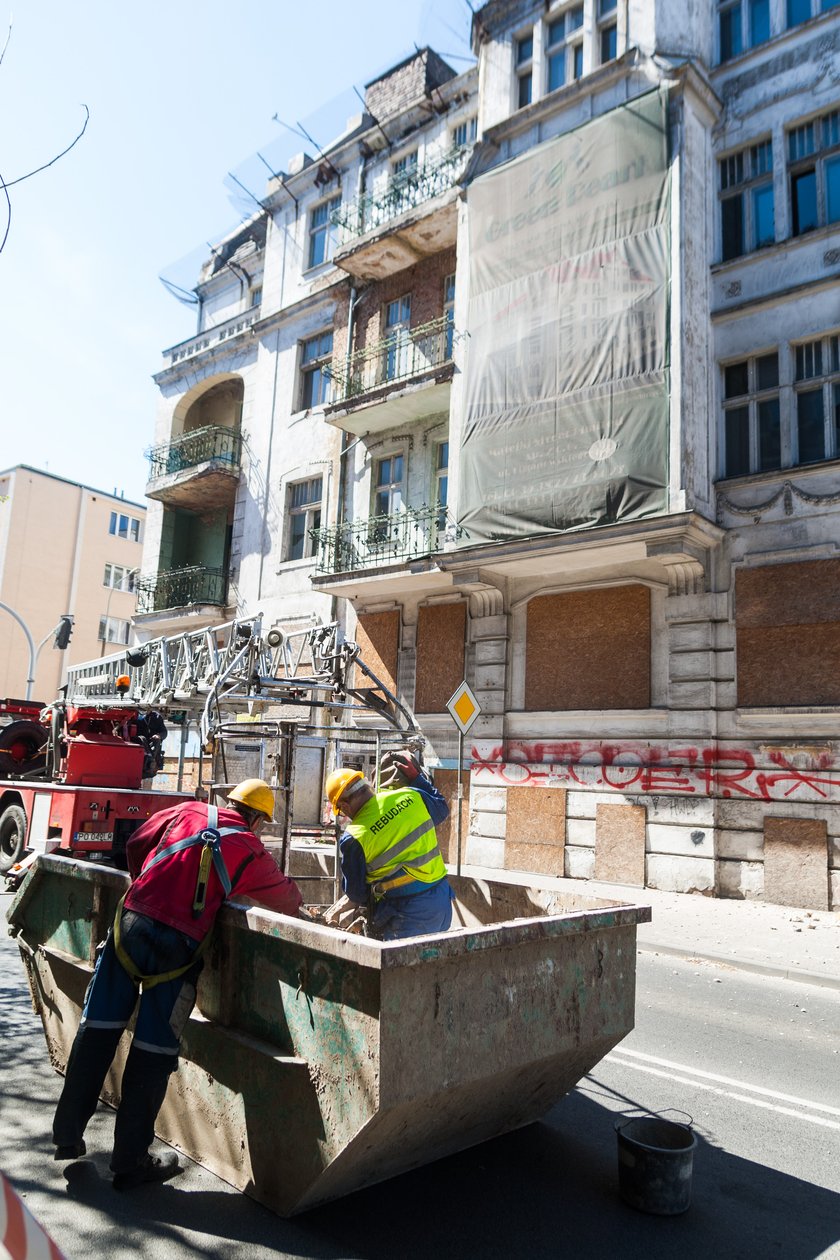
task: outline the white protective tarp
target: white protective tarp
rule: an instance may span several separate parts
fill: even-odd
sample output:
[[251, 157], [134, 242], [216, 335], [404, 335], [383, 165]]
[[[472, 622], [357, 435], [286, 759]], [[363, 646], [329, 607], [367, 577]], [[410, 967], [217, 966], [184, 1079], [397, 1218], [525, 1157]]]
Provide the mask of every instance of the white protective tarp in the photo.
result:
[[459, 505], [460, 545], [552, 531], [577, 529], [651, 515], [666, 508], [669, 380], [669, 177], [666, 91], [657, 89], [482, 176], [469, 187], [470, 289]]

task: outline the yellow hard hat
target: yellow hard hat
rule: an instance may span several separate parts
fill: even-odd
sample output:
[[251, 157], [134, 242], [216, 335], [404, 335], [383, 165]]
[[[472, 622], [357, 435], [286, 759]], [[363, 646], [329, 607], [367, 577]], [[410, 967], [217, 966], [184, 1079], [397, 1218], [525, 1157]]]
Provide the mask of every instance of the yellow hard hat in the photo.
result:
[[364, 778], [362, 771], [347, 768], [333, 771], [327, 778], [325, 785], [325, 791], [331, 806], [335, 810], [340, 799], [350, 785]]
[[263, 780], [256, 778], [250, 778], [241, 782], [232, 789], [228, 795], [228, 801], [235, 801], [266, 816], [270, 821], [273, 817], [274, 807], [274, 795], [269, 787]]

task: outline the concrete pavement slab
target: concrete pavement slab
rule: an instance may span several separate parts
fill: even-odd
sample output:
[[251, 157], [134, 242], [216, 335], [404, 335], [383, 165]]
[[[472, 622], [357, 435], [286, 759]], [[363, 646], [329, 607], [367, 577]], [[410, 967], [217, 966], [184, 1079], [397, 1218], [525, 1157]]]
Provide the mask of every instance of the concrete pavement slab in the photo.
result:
[[[640, 949], [689, 957], [697, 957], [759, 973], [797, 979], [840, 989], [840, 915], [836, 912], [800, 909], [753, 900], [725, 899], [603, 882], [538, 876], [525, 872], [504, 872], [504, 879], [575, 894], [652, 906], [652, 922], [639, 925], [637, 940]], [[499, 878], [502, 872], [464, 864], [462, 874], [479, 878]]]

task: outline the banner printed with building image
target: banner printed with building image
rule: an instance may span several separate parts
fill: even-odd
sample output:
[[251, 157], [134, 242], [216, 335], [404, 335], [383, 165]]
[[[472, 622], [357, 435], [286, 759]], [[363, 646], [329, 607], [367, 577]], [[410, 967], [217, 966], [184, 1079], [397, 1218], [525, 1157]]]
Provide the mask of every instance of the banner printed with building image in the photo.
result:
[[480, 177], [469, 189], [470, 286], [459, 524], [463, 527], [462, 544], [599, 525], [651, 515], [666, 508], [668, 435], [670, 227], [669, 223], [668, 100], [665, 90], [649, 93]]

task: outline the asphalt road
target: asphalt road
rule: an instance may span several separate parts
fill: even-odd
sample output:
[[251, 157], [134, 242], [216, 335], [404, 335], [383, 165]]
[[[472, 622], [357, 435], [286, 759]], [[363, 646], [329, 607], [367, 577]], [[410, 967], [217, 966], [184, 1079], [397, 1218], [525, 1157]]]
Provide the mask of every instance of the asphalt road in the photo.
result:
[[[70, 1260], [83, 1257], [128, 1260], [141, 1247], [145, 1260], [194, 1260], [198, 1256], [267, 1260], [271, 1257], [470, 1260], [521, 1257], [637, 1257], [688, 1260], [840, 1257], [840, 1001], [836, 992], [738, 972], [727, 967], [639, 954], [637, 1029], [554, 1109], [540, 1123], [286, 1222], [194, 1165], [173, 1182], [120, 1195], [112, 1191], [107, 1166], [113, 1114], [101, 1107], [87, 1133], [89, 1158], [67, 1167], [51, 1161], [50, 1124], [61, 1081], [49, 1066], [39, 1022], [32, 1012], [16, 947], [3, 933], [0, 939], [0, 1166]], [[674, 1218], [645, 1215], [623, 1204], [617, 1188], [615, 1120], [635, 1108], [651, 1113], [674, 1107], [691, 1114], [697, 1136], [691, 1209]], [[0, 895], [0, 914], [10, 898]]]

